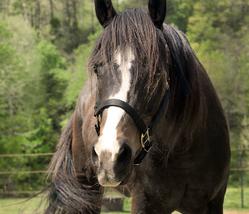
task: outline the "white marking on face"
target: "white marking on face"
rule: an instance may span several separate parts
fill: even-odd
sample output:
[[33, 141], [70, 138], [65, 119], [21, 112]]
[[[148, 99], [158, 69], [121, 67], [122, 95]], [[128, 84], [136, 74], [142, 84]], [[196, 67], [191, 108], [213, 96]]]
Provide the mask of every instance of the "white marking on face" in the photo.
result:
[[[117, 127], [121, 119], [125, 113], [126, 112], [122, 109], [118, 107], [111, 107], [106, 110], [107, 112], [107, 116], [106, 121], [103, 128], [102, 134], [99, 139], [98, 143], [95, 146], [95, 150], [99, 157], [101, 153], [101, 152], [106, 151], [111, 152], [112, 156], [112, 159], [114, 162], [115, 156], [119, 151], [120, 147], [118, 140], [117, 142]], [[121, 73], [122, 77], [122, 80], [121, 85], [119, 91], [115, 94], [109, 97], [108, 99], [119, 99], [125, 102], [127, 102], [128, 94], [131, 84], [131, 75], [130, 70], [132, 66], [132, 62], [135, 58], [131, 48], [129, 48], [123, 53], [122, 53], [118, 50], [115, 55], [115, 59], [117, 64], [119, 65], [119, 69]]]

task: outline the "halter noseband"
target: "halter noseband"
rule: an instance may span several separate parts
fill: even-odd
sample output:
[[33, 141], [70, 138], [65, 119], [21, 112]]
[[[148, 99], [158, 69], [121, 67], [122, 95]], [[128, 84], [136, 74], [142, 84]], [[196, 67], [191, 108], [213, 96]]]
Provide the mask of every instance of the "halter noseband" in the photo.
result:
[[138, 151], [134, 160], [134, 165], [140, 165], [147, 154], [151, 148], [153, 143], [152, 141], [151, 134], [152, 129], [157, 122], [159, 121], [168, 102], [170, 94], [169, 90], [167, 90], [163, 98], [159, 108], [157, 112], [153, 118], [148, 126], [145, 123], [142, 118], [138, 115], [137, 111], [126, 102], [123, 101], [118, 99], [112, 99], [104, 101], [103, 103], [97, 106], [96, 104], [95, 108], [95, 112], [94, 115], [97, 119], [97, 123], [95, 126], [96, 131], [99, 137], [100, 133], [100, 130], [101, 116], [104, 110], [110, 107], [118, 107], [124, 110], [133, 120], [141, 135], [140, 141], [141, 145], [141, 149]]

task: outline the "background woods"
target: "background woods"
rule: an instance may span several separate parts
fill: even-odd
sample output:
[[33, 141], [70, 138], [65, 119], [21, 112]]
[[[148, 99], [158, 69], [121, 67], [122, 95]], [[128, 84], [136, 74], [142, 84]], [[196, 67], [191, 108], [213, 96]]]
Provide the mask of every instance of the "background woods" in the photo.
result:
[[[93, 2], [89, 0], [0, 0], [0, 150], [0, 154], [11, 153], [48, 153], [53, 152], [61, 129], [73, 108], [80, 90], [87, 76], [87, 60], [97, 36], [101, 33], [101, 29], [95, 17]], [[249, 144], [249, 0], [243, 0], [210, 0], [206, 1], [198, 0], [168, 0], [168, 17], [166, 22], [174, 25], [187, 34], [193, 48], [210, 75], [222, 101], [230, 124], [231, 132], [231, 144], [233, 149], [232, 168], [248, 168], [249, 162], [248, 152]], [[0, 192], [22, 190], [39, 190], [43, 184], [43, 177], [39, 174], [32, 176], [25, 174], [16, 175], [2, 174], [0, 178]], [[18, 157], [14, 158], [0, 157], [0, 171], [23, 170], [45, 170], [50, 158], [46, 157]], [[126, 8], [146, 6], [147, 0], [113, 0], [115, 7], [120, 11]], [[241, 176], [245, 171], [231, 174], [230, 183], [235, 186], [241, 182]], [[244, 176], [249, 183], [249, 176]]]

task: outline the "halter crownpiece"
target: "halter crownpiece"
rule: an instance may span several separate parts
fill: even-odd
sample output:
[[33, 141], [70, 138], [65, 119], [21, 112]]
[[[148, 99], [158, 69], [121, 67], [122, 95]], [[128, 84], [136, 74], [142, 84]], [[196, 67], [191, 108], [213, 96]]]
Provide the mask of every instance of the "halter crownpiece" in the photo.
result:
[[163, 98], [159, 108], [157, 112], [148, 126], [145, 123], [134, 108], [128, 104], [128, 103], [118, 99], [112, 99], [104, 101], [102, 104], [98, 105], [95, 106], [95, 111], [94, 116], [96, 117], [97, 121], [95, 127], [97, 135], [100, 136], [100, 130], [101, 120], [102, 114], [104, 110], [110, 107], [118, 107], [124, 110], [133, 120], [141, 135], [140, 139], [141, 149], [138, 151], [134, 160], [134, 165], [140, 165], [147, 154], [150, 150], [153, 144], [152, 139], [151, 131], [154, 126], [160, 119], [168, 102], [170, 94], [169, 90], [167, 90]]

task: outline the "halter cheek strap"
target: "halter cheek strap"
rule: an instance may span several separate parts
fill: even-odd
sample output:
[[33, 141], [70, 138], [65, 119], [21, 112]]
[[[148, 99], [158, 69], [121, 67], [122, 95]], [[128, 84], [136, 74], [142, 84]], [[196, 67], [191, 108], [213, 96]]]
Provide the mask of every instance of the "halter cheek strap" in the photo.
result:
[[94, 115], [97, 119], [97, 123], [95, 126], [96, 131], [99, 137], [100, 133], [100, 130], [101, 116], [104, 110], [110, 107], [115, 106], [113, 107], [118, 107], [124, 110], [133, 120], [141, 135], [140, 141], [141, 145], [141, 149], [138, 151], [134, 160], [134, 165], [140, 165], [147, 154], [150, 150], [153, 144], [151, 134], [152, 129], [156, 123], [158, 123], [160, 119], [163, 115], [165, 109], [168, 103], [169, 98], [170, 94], [168, 89], [164, 96], [159, 108], [157, 112], [148, 126], [147, 126], [143, 120], [138, 114], [136, 110], [127, 103], [121, 100], [117, 99], [113, 99], [107, 100], [101, 104], [97, 106], [95, 106], [95, 113]]
[[99, 106], [95, 107], [95, 117], [102, 114], [104, 110], [110, 107], [118, 107], [122, 109], [127, 113], [128, 113], [133, 120], [140, 132], [143, 133], [145, 132], [147, 127], [142, 119], [141, 119], [136, 110], [127, 103], [121, 100], [117, 99], [111, 99], [105, 101], [101, 104]]

